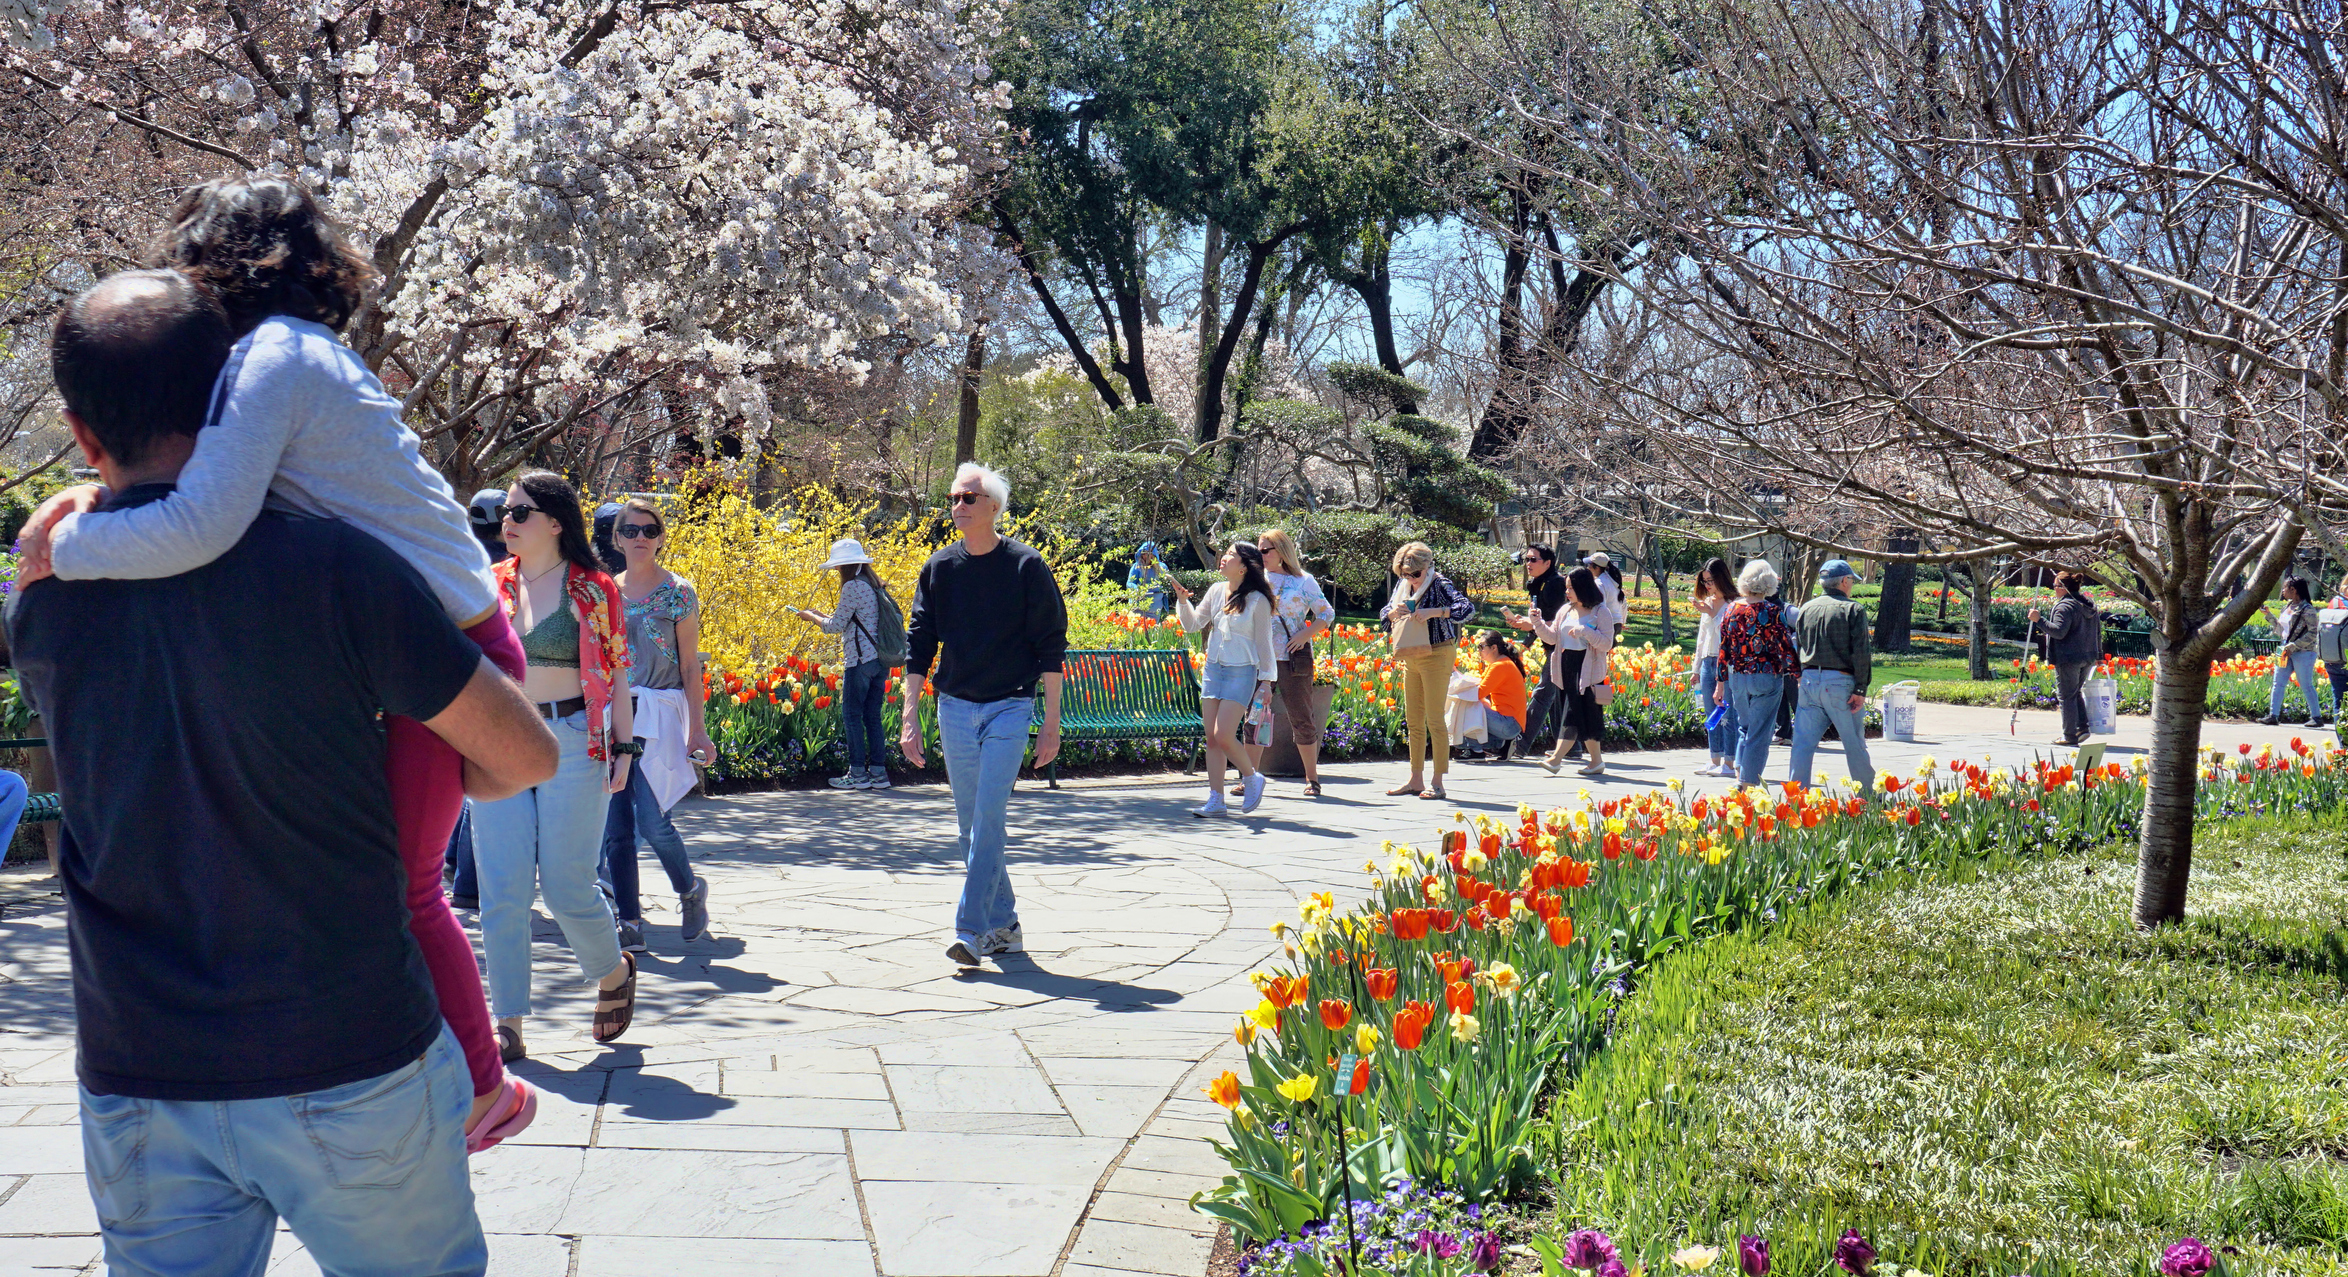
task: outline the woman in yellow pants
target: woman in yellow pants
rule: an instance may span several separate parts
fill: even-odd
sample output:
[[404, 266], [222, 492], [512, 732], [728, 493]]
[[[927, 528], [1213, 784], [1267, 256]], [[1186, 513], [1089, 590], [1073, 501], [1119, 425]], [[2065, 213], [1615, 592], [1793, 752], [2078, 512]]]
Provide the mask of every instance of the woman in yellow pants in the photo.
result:
[[[1410, 775], [1404, 784], [1387, 792], [1392, 796], [1416, 794], [1425, 799], [1443, 800], [1449, 756], [1444, 710], [1462, 624], [1472, 615], [1475, 604], [1434, 568], [1432, 549], [1416, 540], [1399, 547], [1390, 566], [1398, 581], [1381, 616], [1389, 623], [1389, 639], [1403, 674], [1405, 715], [1409, 739]], [[1431, 755], [1433, 784], [1426, 783], [1427, 763]]]

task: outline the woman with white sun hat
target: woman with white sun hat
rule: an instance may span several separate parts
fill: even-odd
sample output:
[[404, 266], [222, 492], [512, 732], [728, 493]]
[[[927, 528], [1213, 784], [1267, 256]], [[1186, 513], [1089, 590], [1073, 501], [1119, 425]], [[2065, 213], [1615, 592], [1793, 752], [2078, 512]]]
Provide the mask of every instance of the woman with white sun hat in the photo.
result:
[[843, 789], [890, 789], [882, 724], [882, 704], [892, 665], [905, 660], [905, 630], [901, 611], [874, 572], [871, 559], [856, 539], [836, 540], [821, 568], [838, 570], [841, 578], [839, 606], [829, 615], [802, 608], [796, 614], [828, 633], [841, 635], [844, 667], [840, 689], [842, 731], [847, 753], [847, 772], [829, 783]]

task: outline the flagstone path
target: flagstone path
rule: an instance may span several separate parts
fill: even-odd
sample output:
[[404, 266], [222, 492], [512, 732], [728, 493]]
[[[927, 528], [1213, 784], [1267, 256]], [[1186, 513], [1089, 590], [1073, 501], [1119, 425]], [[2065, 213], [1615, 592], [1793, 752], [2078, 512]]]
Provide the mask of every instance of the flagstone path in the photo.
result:
[[[551, 922], [538, 920], [533, 1060], [521, 1067], [546, 1093], [539, 1120], [522, 1138], [474, 1159], [474, 1182], [498, 1277], [821, 1274], [831, 1277], [1197, 1277], [1214, 1235], [1186, 1200], [1223, 1173], [1207, 1142], [1222, 1115], [1198, 1089], [1237, 1056], [1228, 1028], [1257, 997], [1244, 978], [1274, 950], [1267, 928], [1312, 889], [1351, 894], [1382, 838], [1422, 842], [1453, 813], [1572, 802], [1578, 789], [1620, 793], [1683, 776], [1697, 792], [1726, 784], [1691, 778], [1700, 750], [1619, 754], [1602, 784], [1525, 765], [1455, 765], [1450, 802], [1385, 798], [1403, 769], [1394, 763], [1331, 766], [1324, 800], [1307, 803], [1284, 781], [1253, 817], [1195, 821], [1196, 781], [1022, 782], [1012, 806], [1012, 869], [1029, 951], [962, 975], [941, 954], [959, 881], [950, 798], [941, 785], [874, 793], [800, 792], [686, 800], [676, 819], [713, 891], [714, 936], [681, 944], [672, 908], [652, 915], [637, 1023], [621, 1046], [597, 1048], [585, 1035], [592, 1007]], [[0, 1276], [101, 1273], [100, 1244], [81, 1176], [63, 909], [42, 869], [17, 865], [0, 875]], [[2053, 715], [1923, 705], [1919, 743], [1870, 742], [1879, 768], [1907, 771], [1921, 754], [2014, 762], [2052, 749]], [[2307, 730], [2212, 725], [2209, 743], [2284, 741]], [[316, 1273], [291, 1235], [281, 1235], [272, 1274]], [[2146, 720], [2123, 719], [2114, 757], [2146, 744]], [[1842, 775], [1838, 750], [1820, 752], [1821, 775]]]

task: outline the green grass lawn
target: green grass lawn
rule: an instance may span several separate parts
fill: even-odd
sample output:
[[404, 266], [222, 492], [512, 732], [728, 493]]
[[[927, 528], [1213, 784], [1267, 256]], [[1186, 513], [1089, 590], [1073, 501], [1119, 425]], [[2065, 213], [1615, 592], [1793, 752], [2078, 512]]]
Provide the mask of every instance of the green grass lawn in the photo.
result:
[[2211, 828], [2197, 849], [2190, 921], [2147, 935], [2128, 924], [2134, 862], [2121, 851], [2024, 864], [1964, 884], [1879, 891], [1766, 932], [1718, 940], [1662, 963], [1626, 1006], [1616, 1040], [1561, 1098], [1560, 1227], [1596, 1225], [1644, 1247], [1649, 1271], [1688, 1238], [1717, 1245], [1743, 1232], [1769, 1236], [1777, 1273], [1830, 1271], [1833, 1238], [1856, 1226], [1890, 1259], [1938, 1274], [2138, 1273], [2180, 1234], [2240, 1247], [2235, 1272], [2348, 1273], [2348, 833], [2337, 822], [2292, 816]]

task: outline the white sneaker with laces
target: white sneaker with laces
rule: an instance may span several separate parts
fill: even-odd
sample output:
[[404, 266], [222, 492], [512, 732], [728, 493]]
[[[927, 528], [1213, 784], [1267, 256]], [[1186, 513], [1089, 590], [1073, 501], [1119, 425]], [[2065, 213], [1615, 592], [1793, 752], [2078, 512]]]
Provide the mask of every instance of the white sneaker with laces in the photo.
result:
[[1023, 952], [1023, 933], [1019, 924], [1015, 923], [1009, 926], [995, 929], [984, 938], [982, 948], [984, 954]]
[[981, 965], [980, 958], [985, 948], [984, 939], [967, 940], [958, 937], [946, 950], [946, 956], [960, 967], [977, 967]]
[[1260, 804], [1266, 788], [1266, 778], [1262, 772], [1254, 772], [1243, 783], [1243, 798], [1240, 810], [1243, 814], [1253, 812]]
[[867, 787], [866, 777], [859, 773], [851, 773], [846, 775], [831, 777], [828, 782], [831, 787], [838, 789], [861, 789]]
[[1205, 804], [1192, 810], [1191, 814], [1200, 818], [1208, 818], [1222, 816], [1229, 814], [1230, 809], [1220, 792], [1215, 792]]

